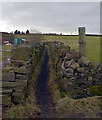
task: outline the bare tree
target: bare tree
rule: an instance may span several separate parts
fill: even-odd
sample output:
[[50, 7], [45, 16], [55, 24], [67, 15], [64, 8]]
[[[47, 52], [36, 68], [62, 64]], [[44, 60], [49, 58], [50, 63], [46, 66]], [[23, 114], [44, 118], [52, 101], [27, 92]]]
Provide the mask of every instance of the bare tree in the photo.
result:
[[25, 39], [28, 39], [30, 44], [33, 45], [34, 45], [39, 42], [41, 42], [43, 38], [43, 34], [37, 30], [32, 27], [30, 30], [30, 34], [25, 35]]

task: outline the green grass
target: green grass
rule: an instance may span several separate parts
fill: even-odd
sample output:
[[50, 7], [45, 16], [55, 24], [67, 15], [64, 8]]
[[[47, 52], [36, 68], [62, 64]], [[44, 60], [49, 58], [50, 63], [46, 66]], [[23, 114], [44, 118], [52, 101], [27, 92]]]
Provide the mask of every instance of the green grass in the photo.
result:
[[28, 41], [32, 44], [33, 43], [39, 42], [43, 39], [43, 35], [39, 34], [30, 34], [28, 35], [15, 35], [15, 38], [19, 38], [24, 39], [30, 40]]
[[11, 50], [11, 45], [2, 45], [2, 50]]
[[2, 51], [2, 60], [6, 60], [11, 54], [11, 51], [5, 51], [3, 50], [11, 50], [11, 47], [13, 46], [9, 45], [4, 45], [0, 46], [0, 47], [3, 51]]
[[[100, 37], [98, 36], [86, 36], [86, 41], [87, 45], [86, 48], [87, 56], [90, 60], [95, 61], [99, 63], [100, 63]], [[42, 41], [58, 41], [66, 43], [64, 44], [67, 45], [71, 46], [71, 48], [77, 51], [79, 51], [79, 46], [78, 41], [79, 37], [77, 36], [44, 36], [44, 40]]]
[[101, 112], [100, 110], [101, 102], [99, 97], [97, 96], [93, 96], [95, 97], [89, 97], [81, 99], [76, 100], [69, 97], [66, 97], [59, 100], [56, 105], [56, 111], [58, 114], [59, 118], [64, 118], [68, 117], [68, 114], [70, 118], [72, 115], [74, 119], [74, 116], [76, 116], [80, 118], [80, 114], [83, 118], [98, 118], [100, 117], [99, 114]]
[[92, 36], [87, 36], [86, 39], [87, 45], [86, 50], [87, 48], [87, 54], [88, 58], [92, 60], [93, 61], [98, 61], [96, 62], [100, 63], [100, 37]]
[[[39, 41], [40, 39], [44, 41], [60, 41], [65, 43], [65, 45], [67, 45], [71, 46], [71, 48], [77, 51], [79, 51], [79, 49], [78, 38], [80, 37], [76, 36], [44, 36], [44, 37], [37, 35], [35, 35], [35, 37], [32, 35], [16, 35], [16, 37], [28, 39], [32, 41], [37, 41], [37, 40]], [[87, 44], [86, 48], [87, 56], [90, 60], [95, 61], [99, 63], [100, 63], [100, 37], [96, 36], [86, 36], [86, 40]], [[11, 49], [9, 45], [4, 45], [3, 44], [2, 49], [8, 50], [6, 49]], [[9, 53], [9, 52], [7, 53], [6, 51], [7, 57]]]
[[24, 61], [25, 60], [29, 60], [31, 53], [31, 48], [27, 47], [20, 47], [22, 48], [14, 49], [13, 48], [11, 55], [12, 53], [11, 58], [15, 60], [20, 60]]

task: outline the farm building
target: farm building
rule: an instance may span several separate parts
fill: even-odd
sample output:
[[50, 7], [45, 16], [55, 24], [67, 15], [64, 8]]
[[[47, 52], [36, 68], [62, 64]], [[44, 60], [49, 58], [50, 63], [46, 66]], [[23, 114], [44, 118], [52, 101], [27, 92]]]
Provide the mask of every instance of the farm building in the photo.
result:
[[21, 39], [19, 38], [14, 38], [14, 44], [16, 45], [20, 45], [21, 41]]

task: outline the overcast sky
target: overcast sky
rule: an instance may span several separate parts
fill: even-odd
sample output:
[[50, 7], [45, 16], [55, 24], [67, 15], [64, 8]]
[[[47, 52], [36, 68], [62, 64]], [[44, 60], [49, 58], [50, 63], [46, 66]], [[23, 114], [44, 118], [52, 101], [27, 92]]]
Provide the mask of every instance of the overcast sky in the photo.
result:
[[42, 32], [53, 32], [69, 34], [71, 33], [76, 34], [79, 26], [85, 26], [86, 28], [87, 33], [100, 33], [100, 3], [98, 2], [37, 2], [19, 2], [4, 2], [6, 3], [2, 3], [2, 24], [0, 24], [0, 31], [7, 31], [9, 32], [14, 31], [17, 29], [21, 31], [26, 31], [26, 29], [30, 29], [29, 30], [32, 28]]

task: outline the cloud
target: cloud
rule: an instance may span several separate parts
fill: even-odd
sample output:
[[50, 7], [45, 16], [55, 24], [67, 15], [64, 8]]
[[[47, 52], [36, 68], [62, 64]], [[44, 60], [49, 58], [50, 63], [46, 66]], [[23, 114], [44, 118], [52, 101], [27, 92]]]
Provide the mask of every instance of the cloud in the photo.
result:
[[10, 3], [5, 2], [7, 3], [3, 3], [2, 8], [3, 17], [2, 18], [4, 22], [5, 20], [5, 25], [6, 25], [12, 29], [12, 30], [16, 29], [25, 30], [25, 29], [33, 27], [41, 31], [42, 32], [61, 32], [66, 33], [75, 32], [75, 31], [78, 27], [79, 26], [83, 26], [87, 27], [88, 32], [93, 33], [99, 33], [100, 19], [100, 4], [98, 3], [90, 2], [78, 3], [80, 2], [37, 2], [14, 2]]

